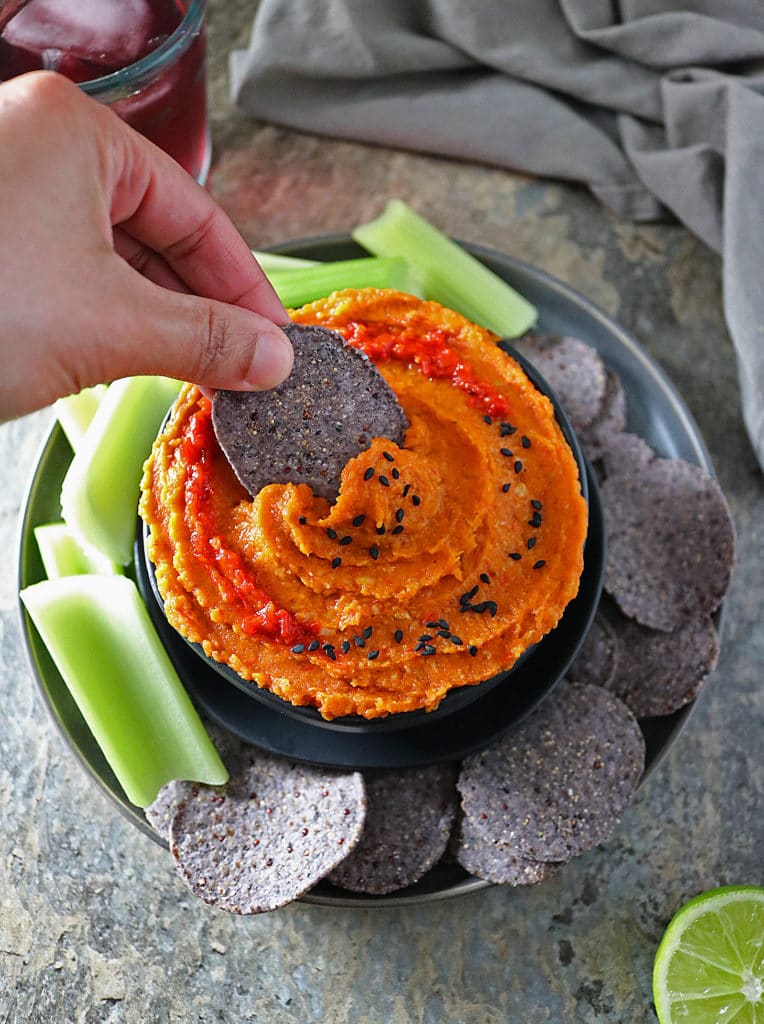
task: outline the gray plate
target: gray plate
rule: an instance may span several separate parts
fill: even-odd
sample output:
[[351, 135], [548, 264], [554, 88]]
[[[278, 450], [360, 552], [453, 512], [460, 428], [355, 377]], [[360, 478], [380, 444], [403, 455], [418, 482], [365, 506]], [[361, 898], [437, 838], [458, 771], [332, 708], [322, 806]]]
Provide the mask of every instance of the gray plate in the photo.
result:
[[[698, 428], [672, 383], [626, 331], [573, 289], [539, 270], [482, 246], [464, 246], [526, 297], [539, 309], [539, 330], [575, 335], [595, 347], [608, 365], [618, 372], [623, 382], [628, 402], [628, 429], [645, 438], [660, 456], [685, 459], [713, 473], [711, 460]], [[152, 839], [160, 841], [145, 821], [142, 811], [128, 802], [26, 614], [20, 604], [21, 624], [32, 670], [47, 709], [73, 753], [93, 779], [131, 822]], [[18, 581], [21, 588], [45, 578], [33, 534], [34, 526], [60, 518], [59, 494], [62, 480], [71, 459], [71, 450], [59, 426], [55, 424], [43, 445], [31, 481], [20, 526], [18, 564]], [[398, 906], [460, 896], [489, 886], [487, 882], [470, 877], [459, 866], [438, 864], [419, 883], [395, 895], [372, 897], [347, 893], [322, 883], [301, 899], [305, 902], [329, 906]], [[647, 745], [647, 776], [658, 764], [680, 732], [692, 710], [693, 703], [671, 716], [641, 722]], [[365, 255], [346, 234], [291, 242], [273, 250], [284, 254], [327, 261]]]

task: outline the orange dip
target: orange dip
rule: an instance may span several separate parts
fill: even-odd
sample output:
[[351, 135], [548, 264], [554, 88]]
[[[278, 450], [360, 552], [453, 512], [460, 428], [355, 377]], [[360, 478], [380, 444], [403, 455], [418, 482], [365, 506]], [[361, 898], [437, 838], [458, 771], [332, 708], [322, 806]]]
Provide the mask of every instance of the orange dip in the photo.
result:
[[494, 335], [440, 306], [392, 290], [344, 290], [292, 313], [294, 321], [335, 329], [370, 357], [398, 396], [410, 423], [402, 448], [381, 437], [344, 467], [340, 493], [333, 506], [303, 485], [271, 484], [251, 499], [237, 481], [215, 440], [208, 402], [192, 384], [184, 387], [145, 467], [140, 512], [150, 528], [149, 549], [170, 623], [214, 659], [230, 665], [239, 675], [297, 705], [315, 706], [326, 719], [354, 713], [370, 718], [422, 708], [432, 711], [451, 688], [476, 684], [512, 666], [521, 654], [554, 627], [578, 589], [587, 519], [576, 463], [555, 419], [550, 401], [534, 387], [517, 363], [497, 347]]

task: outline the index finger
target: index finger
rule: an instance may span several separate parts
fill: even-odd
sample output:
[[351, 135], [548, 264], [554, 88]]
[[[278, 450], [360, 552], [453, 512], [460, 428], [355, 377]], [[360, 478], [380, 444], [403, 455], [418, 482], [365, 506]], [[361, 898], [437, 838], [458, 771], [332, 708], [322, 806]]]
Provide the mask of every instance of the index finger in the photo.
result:
[[289, 321], [284, 307], [241, 236], [227, 216], [210, 195], [173, 160], [158, 148], [115, 117], [111, 130], [117, 133], [119, 145], [116, 150], [122, 159], [104, 161], [113, 168], [114, 179], [111, 183], [111, 220], [160, 255], [184, 283], [196, 294], [243, 307], [281, 324]]

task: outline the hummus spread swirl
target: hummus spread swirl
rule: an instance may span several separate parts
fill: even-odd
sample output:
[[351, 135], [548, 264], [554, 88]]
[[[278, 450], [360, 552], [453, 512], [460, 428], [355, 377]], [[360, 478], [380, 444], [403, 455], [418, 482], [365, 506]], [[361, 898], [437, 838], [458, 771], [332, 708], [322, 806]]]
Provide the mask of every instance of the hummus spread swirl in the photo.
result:
[[193, 385], [185, 386], [145, 466], [140, 511], [150, 530], [149, 550], [168, 619], [180, 633], [243, 677], [297, 705], [316, 707], [326, 719], [355, 713], [369, 719], [416, 709], [433, 710], [450, 689], [478, 683], [510, 668], [525, 650], [552, 629], [579, 588], [587, 521], [576, 462], [554, 417], [551, 402], [537, 390], [516, 362], [496, 346], [496, 336], [442, 306], [393, 291], [368, 289], [341, 291], [292, 313], [294, 321], [335, 329], [368, 354], [396, 393], [410, 423], [402, 448], [381, 437], [344, 467], [340, 493], [333, 506], [303, 485], [271, 484], [251, 498], [239, 484], [215, 441], [208, 402]]

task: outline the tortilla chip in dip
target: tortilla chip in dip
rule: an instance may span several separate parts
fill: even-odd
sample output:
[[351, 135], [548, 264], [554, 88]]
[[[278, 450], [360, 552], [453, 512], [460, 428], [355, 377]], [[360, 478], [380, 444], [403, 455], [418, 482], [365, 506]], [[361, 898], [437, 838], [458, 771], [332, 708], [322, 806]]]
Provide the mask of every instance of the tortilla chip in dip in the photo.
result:
[[148, 548], [169, 622], [210, 657], [233, 668], [240, 676], [298, 706], [315, 706], [326, 719], [355, 714], [369, 719], [418, 709], [433, 710], [451, 688], [476, 684], [510, 668], [524, 652], [551, 630], [578, 590], [588, 518], [575, 460], [554, 415], [552, 404], [496, 342], [496, 336], [439, 305], [391, 290], [341, 291], [292, 313], [293, 321], [333, 329], [372, 360], [399, 400], [409, 424], [402, 446], [380, 437], [343, 467], [339, 495], [332, 505], [304, 484], [270, 483], [252, 498], [238, 482], [215, 439], [208, 400], [192, 385], [184, 387], [145, 467], [140, 511], [150, 530]]

